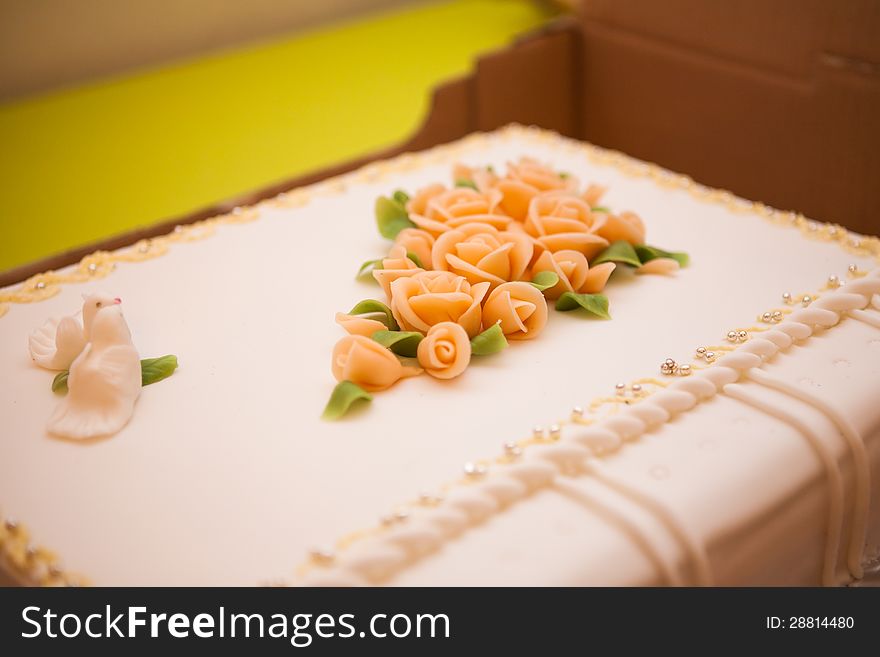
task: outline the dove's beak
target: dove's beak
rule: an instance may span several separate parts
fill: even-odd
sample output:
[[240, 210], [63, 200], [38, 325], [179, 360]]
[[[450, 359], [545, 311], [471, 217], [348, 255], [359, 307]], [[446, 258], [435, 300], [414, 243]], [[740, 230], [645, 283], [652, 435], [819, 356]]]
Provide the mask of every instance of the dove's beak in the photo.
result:
[[114, 299], [114, 303], [117, 304], [121, 304], [122, 302], [121, 298], [117, 297], [115, 298]]

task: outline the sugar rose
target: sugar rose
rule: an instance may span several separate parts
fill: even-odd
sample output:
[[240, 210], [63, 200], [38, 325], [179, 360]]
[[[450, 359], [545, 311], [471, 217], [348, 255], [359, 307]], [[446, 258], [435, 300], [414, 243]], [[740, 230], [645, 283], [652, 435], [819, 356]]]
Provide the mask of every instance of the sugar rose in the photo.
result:
[[431, 251], [435, 240], [433, 236], [426, 231], [415, 228], [407, 228], [400, 231], [395, 239], [394, 246], [398, 246], [403, 247], [405, 252], [414, 254], [424, 266], [430, 266], [431, 258]]
[[385, 330], [387, 329], [386, 325], [377, 320], [364, 317], [351, 315], [341, 312], [336, 314], [335, 321], [351, 335], [359, 335], [367, 337], [371, 337], [376, 331]]
[[638, 215], [632, 212], [624, 212], [619, 214], [607, 214], [602, 224], [597, 228], [596, 233], [610, 242], [622, 240], [630, 243], [634, 245], [639, 244], [644, 244], [646, 235], [644, 223]]
[[391, 249], [387, 258], [383, 259], [381, 269], [375, 269], [372, 273], [374, 278], [381, 285], [386, 296], [390, 298], [390, 287], [393, 282], [399, 278], [411, 276], [424, 270], [407, 257], [406, 247], [400, 245], [395, 245]]
[[431, 327], [426, 336], [419, 344], [417, 354], [419, 363], [429, 375], [442, 379], [451, 379], [462, 373], [468, 366], [471, 356], [471, 348], [469, 336], [461, 325], [453, 322], [441, 322]]
[[487, 328], [499, 322], [502, 331], [508, 339], [531, 339], [540, 334], [546, 324], [548, 312], [547, 305], [544, 295], [530, 283], [522, 282], [509, 282], [498, 286], [489, 296], [483, 307], [483, 324]]
[[586, 258], [581, 252], [572, 250], [563, 250], [556, 252], [544, 251], [539, 257], [532, 269], [533, 276], [541, 272], [548, 271], [558, 274], [559, 282], [554, 286], [543, 291], [548, 299], [556, 299], [567, 291], [579, 293], [593, 294], [601, 292], [604, 288], [609, 277], [616, 267], [613, 262], [603, 263], [590, 268]]
[[485, 194], [467, 187], [458, 187], [431, 195], [424, 203], [423, 208], [421, 198], [417, 204], [414, 198], [410, 203], [410, 219], [419, 227], [435, 237], [447, 231], [469, 223], [478, 222], [485, 223], [502, 230], [512, 220], [499, 212], [498, 205], [501, 199], [501, 193], [497, 190], [488, 190]]
[[532, 158], [522, 157], [517, 163], [508, 163], [507, 178], [520, 181], [530, 185], [540, 192], [560, 190], [572, 191], [577, 189], [578, 185], [577, 179], [571, 176], [562, 174], [549, 166], [541, 163]]
[[348, 335], [337, 342], [332, 355], [332, 373], [338, 381], [350, 381], [371, 392], [386, 389], [402, 378], [420, 373], [419, 368], [404, 367], [392, 352], [372, 339], [359, 335]]
[[532, 258], [534, 247], [529, 236], [521, 232], [499, 231], [490, 225], [481, 223], [473, 223], [445, 232], [438, 237], [432, 249], [432, 265], [435, 270], [449, 271], [465, 277], [472, 284], [487, 282], [493, 287], [508, 281], [521, 279]]
[[471, 285], [466, 278], [447, 271], [426, 271], [404, 278], [400, 278], [391, 283], [390, 306], [393, 314], [402, 330], [426, 333], [433, 326], [441, 322], [450, 321], [460, 324], [469, 336], [473, 337], [479, 332], [481, 323], [481, 303], [490, 288], [488, 281]]
[[548, 193], [537, 196], [531, 201], [524, 227], [527, 233], [533, 237], [541, 247], [552, 252], [563, 250], [573, 250], [581, 252], [588, 260], [609, 245], [609, 241], [595, 233], [601, 227], [604, 220], [593, 216], [588, 205], [581, 198], [559, 193]]
[[454, 180], [465, 180], [473, 182], [479, 191], [485, 193], [495, 185], [498, 181], [498, 177], [490, 168], [480, 167], [471, 167], [458, 163], [453, 166], [453, 176]]
[[569, 176], [564, 176], [550, 167], [542, 164], [531, 158], [523, 157], [516, 163], [508, 163], [507, 175], [496, 183], [495, 187], [500, 191], [502, 196], [500, 206], [503, 212], [519, 221], [525, 221], [531, 201], [536, 196], [543, 192], [552, 191], [562, 191], [574, 193], [579, 185], [577, 179]]

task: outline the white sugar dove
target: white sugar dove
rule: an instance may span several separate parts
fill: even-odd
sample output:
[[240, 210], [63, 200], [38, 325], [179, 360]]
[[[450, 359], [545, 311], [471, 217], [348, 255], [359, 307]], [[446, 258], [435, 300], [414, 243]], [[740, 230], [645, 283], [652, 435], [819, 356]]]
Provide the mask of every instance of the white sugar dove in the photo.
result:
[[129, 421], [141, 389], [141, 367], [138, 353], [133, 345], [127, 324], [118, 305], [104, 306], [96, 312], [91, 327], [91, 339], [70, 367], [67, 396], [63, 399], [49, 420], [48, 429], [50, 433], [67, 438], [80, 439], [109, 435], [118, 431]]
[[41, 367], [51, 370], [66, 370], [82, 351], [89, 340], [93, 320], [97, 311], [104, 307], [120, 303], [121, 299], [99, 294], [83, 295], [82, 324], [73, 316], [67, 316], [59, 320], [51, 318], [40, 328], [33, 331], [29, 337], [29, 349], [33, 361]]

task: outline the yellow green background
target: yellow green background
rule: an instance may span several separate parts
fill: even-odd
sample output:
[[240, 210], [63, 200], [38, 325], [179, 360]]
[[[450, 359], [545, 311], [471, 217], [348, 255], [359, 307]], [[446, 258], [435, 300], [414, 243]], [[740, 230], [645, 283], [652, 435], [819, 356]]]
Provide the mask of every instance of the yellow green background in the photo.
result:
[[399, 142], [415, 131], [426, 114], [431, 90], [439, 81], [466, 73], [479, 53], [506, 45], [514, 35], [539, 25], [547, 16], [538, 4], [523, 0], [455, 0], [396, 11], [252, 46], [0, 106], [0, 271], [114, 234], [177, 216], [250, 190]]

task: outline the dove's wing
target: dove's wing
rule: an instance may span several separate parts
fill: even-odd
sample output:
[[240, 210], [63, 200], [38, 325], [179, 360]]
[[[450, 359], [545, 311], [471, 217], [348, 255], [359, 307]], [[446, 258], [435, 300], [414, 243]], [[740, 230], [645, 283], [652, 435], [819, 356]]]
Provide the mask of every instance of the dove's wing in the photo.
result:
[[58, 325], [55, 337], [56, 355], [56, 364], [62, 366], [60, 369], [67, 369], [82, 351], [86, 344], [83, 330], [79, 322], [72, 317], [68, 316], [61, 319]]
[[82, 350], [85, 345], [85, 340], [82, 329], [77, 320], [72, 317], [65, 317], [59, 321], [53, 318], [46, 321], [43, 326], [31, 333], [29, 337], [29, 349], [33, 360], [42, 367], [53, 370], [61, 370], [68, 369], [73, 361]]
[[131, 417], [134, 404], [140, 392], [141, 386], [140, 360], [136, 350], [129, 344], [110, 346], [98, 351], [91, 342], [72, 365], [68, 382], [69, 392], [56, 409], [49, 421], [48, 431], [61, 436], [77, 439], [113, 434], [123, 427]]
[[103, 380], [104, 385], [111, 387], [119, 396], [135, 398], [139, 393], [141, 388], [141, 369], [139, 356], [136, 350], [131, 344], [110, 346], [98, 352], [93, 351], [93, 356], [88, 364], [97, 371]]

